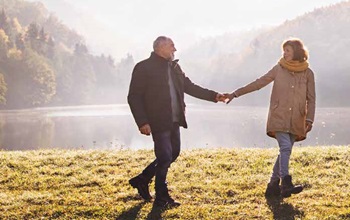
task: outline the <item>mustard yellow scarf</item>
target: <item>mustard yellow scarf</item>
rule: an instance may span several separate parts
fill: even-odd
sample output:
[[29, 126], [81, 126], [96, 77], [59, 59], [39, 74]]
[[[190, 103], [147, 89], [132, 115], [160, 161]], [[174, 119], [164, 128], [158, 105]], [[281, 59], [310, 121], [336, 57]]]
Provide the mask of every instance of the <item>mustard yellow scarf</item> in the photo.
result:
[[301, 72], [305, 70], [309, 67], [309, 63], [306, 61], [301, 62], [299, 61], [294, 60], [290, 61], [286, 61], [283, 57], [279, 60], [279, 64], [283, 67], [289, 70], [289, 71], [296, 72]]

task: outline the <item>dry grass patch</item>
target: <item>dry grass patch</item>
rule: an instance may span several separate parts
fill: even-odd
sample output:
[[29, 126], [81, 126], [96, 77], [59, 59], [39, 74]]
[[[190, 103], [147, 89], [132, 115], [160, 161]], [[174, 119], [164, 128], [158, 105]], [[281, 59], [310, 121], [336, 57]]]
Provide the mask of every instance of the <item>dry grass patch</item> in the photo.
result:
[[[0, 151], [0, 219], [165, 219], [350, 219], [350, 188], [349, 184], [350, 174], [350, 153], [349, 146], [330, 146], [326, 147], [295, 147], [291, 158], [291, 172], [295, 182], [304, 184], [306, 188], [302, 193], [283, 200], [265, 200], [264, 192], [278, 149], [206, 149], [184, 150], [176, 162], [171, 166], [168, 177], [171, 195], [183, 204], [179, 207], [169, 210], [159, 210], [153, 207], [151, 203], [144, 203], [132, 188], [128, 184], [129, 179], [140, 172], [154, 157], [153, 152], [148, 150], [91, 151], [77, 150], [45, 150], [12, 152]], [[150, 188], [154, 195], [154, 182]]]

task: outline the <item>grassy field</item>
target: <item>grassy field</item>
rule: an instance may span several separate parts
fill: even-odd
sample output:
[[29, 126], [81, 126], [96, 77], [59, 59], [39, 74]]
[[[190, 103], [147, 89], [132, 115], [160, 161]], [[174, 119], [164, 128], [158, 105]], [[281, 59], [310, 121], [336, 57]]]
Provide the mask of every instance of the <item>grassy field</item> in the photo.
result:
[[[45, 150], [14, 152], [0, 151], [0, 219], [316, 219], [350, 219], [350, 146], [331, 146], [327, 147], [295, 147], [291, 159], [291, 173], [295, 183], [302, 183], [306, 187], [302, 193], [283, 200], [277, 199], [265, 200], [264, 192], [278, 149], [206, 149], [184, 150], [169, 170], [168, 179], [171, 195], [178, 201], [182, 203], [180, 207], [168, 210], [159, 210], [150, 203], [143, 202], [134, 189], [128, 185], [128, 179], [139, 173], [155, 157], [151, 150], [90, 151], [86, 150]], [[151, 194], [154, 195], [154, 181], [151, 185]]]

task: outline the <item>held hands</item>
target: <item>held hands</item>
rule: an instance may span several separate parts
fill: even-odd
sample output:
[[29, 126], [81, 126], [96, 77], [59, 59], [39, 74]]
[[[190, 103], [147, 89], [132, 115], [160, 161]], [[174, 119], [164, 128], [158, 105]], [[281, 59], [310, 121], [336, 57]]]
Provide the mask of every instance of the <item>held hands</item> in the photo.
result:
[[222, 94], [218, 93], [217, 92], [216, 98], [216, 102], [225, 102], [226, 98], [226, 96]]
[[237, 97], [235, 93], [233, 92], [231, 93], [225, 93], [224, 96], [226, 97], [225, 102], [227, 104], [229, 104], [232, 100], [233, 99], [236, 97]]
[[236, 95], [235, 96], [234, 92], [232, 93], [226, 93], [222, 94], [218, 93], [216, 97], [216, 101], [219, 102], [223, 102], [227, 104], [231, 102], [234, 97], [235, 99]]
[[146, 124], [141, 127], [139, 129], [142, 135], [143, 134], [149, 136], [151, 133], [151, 129], [149, 124]]

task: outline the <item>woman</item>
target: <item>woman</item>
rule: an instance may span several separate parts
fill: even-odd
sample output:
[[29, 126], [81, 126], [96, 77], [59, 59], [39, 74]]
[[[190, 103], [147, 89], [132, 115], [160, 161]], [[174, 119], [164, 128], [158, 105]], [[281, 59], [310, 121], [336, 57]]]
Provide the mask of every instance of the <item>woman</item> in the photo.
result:
[[[271, 95], [267, 126], [267, 135], [278, 140], [279, 148], [279, 154], [275, 163], [270, 181], [267, 186], [265, 196], [276, 196], [289, 197], [293, 194], [300, 193], [304, 188], [300, 185], [295, 187], [292, 183], [292, 179], [289, 173], [289, 160], [294, 142], [304, 140], [308, 132], [312, 129], [315, 113], [315, 86], [314, 75], [312, 71], [309, 67], [308, 58], [308, 53], [300, 39], [289, 39], [282, 43], [283, 56], [275, 66], [267, 73], [255, 81], [237, 90], [230, 94], [225, 94], [228, 99], [228, 103], [234, 98], [260, 89], [273, 81], [274, 81]], [[279, 185], [282, 179], [282, 186]]]

